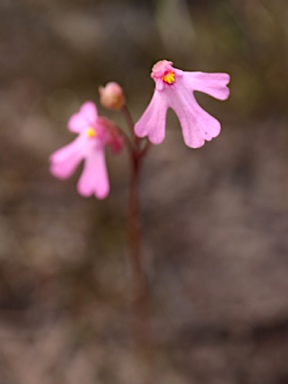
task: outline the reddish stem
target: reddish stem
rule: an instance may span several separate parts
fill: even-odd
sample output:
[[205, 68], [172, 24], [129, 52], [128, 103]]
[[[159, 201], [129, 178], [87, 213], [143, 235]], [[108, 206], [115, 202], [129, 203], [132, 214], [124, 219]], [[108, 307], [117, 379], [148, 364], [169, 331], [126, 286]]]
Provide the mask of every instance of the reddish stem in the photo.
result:
[[148, 286], [145, 274], [142, 251], [141, 248], [141, 227], [138, 192], [140, 163], [141, 159], [135, 152], [131, 156], [131, 163], [132, 167], [130, 188], [129, 205], [129, 228], [130, 254], [133, 276], [134, 295], [135, 331], [135, 336], [138, 342], [142, 346], [146, 346], [149, 339], [148, 330], [148, 316], [149, 308]]
[[128, 108], [124, 105], [123, 112], [133, 138], [134, 145], [132, 151], [130, 151], [131, 169], [131, 176], [129, 192], [128, 223], [128, 227], [130, 251], [130, 258], [132, 270], [133, 286], [134, 296], [133, 301], [134, 317], [134, 327], [135, 337], [138, 345], [143, 348], [150, 346], [149, 323], [149, 301], [148, 284], [145, 273], [144, 263], [141, 245], [141, 225], [140, 218], [139, 195], [139, 183], [141, 163], [146, 153], [141, 154], [140, 142], [139, 138], [134, 133], [134, 124]]

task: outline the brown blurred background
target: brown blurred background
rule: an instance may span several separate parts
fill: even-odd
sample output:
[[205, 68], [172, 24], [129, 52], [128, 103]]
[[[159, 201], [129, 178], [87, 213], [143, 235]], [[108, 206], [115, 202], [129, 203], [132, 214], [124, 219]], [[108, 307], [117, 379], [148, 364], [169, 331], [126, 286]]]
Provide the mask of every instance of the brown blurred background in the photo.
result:
[[[288, 384], [288, 131], [287, 122], [288, 56], [288, 4], [286, 0], [156, 0], [152, 1], [42, 0], [1, 0], [0, 5], [0, 384], [144, 384], [152, 377], [155, 384]], [[98, 86], [112, 80], [117, 81], [124, 87], [133, 117], [138, 120], [153, 93], [153, 82], [149, 77], [151, 65], [163, 58], [174, 61], [174, 66], [185, 70], [220, 71], [231, 73], [231, 98], [225, 102], [216, 101], [205, 95], [197, 95], [199, 102], [222, 122], [222, 134], [199, 150], [191, 150], [184, 145], [179, 124], [172, 112], [168, 116], [168, 132], [164, 142], [151, 150], [144, 167], [141, 188], [144, 247], [153, 305], [152, 324], [155, 340], [155, 364], [153, 368], [135, 352], [131, 332], [131, 274], [127, 256], [126, 213], [129, 166], [125, 152], [117, 158], [108, 153], [112, 192], [105, 201], [80, 198], [75, 187], [80, 170], [68, 181], [62, 182], [49, 175], [47, 159], [51, 152], [72, 140], [74, 136], [66, 130], [66, 121], [86, 99], [98, 102]], [[109, 117], [124, 125], [123, 116], [108, 112]], [[100, 114], [108, 114], [99, 106]]]

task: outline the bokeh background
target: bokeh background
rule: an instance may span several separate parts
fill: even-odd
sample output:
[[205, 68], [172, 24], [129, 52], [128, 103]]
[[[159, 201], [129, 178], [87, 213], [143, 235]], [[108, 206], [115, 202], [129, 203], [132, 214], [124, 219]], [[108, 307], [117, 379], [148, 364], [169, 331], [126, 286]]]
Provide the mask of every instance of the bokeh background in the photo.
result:
[[[42, 0], [1, 0], [0, 5], [0, 384], [145, 384], [149, 382], [164, 384], [286, 384], [288, 380], [288, 129], [287, 125], [288, 67], [288, 4], [286, 0], [156, 0], [152, 1]], [[133, 118], [138, 120], [152, 95], [154, 83], [149, 77], [152, 64], [163, 58], [173, 61], [175, 66], [184, 70], [223, 71], [231, 74], [231, 98], [224, 103], [197, 93], [198, 102], [223, 122], [221, 136], [196, 151], [185, 147], [178, 121], [172, 111], [168, 116], [168, 132], [164, 142], [151, 150], [144, 166], [141, 182], [143, 233], [146, 269], [151, 288], [152, 322], [155, 343], [153, 368], [141, 354], [136, 353], [131, 330], [131, 303], [133, 296], [127, 245], [126, 218], [129, 172], [127, 153], [116, 157], [107, 152], [112, 192], [105, 201], [80, 198], [75, 187], [80, 170], [70, 180], [63, 182], [52, 178], [48, 171], [48, 155], [74, 137], [66, 129], [67, 118], [86, 100], [98, 101], [98, 86], [112, 80], [117, 81], [124, 87]], [[107, 115], [121, 125], [125, 123], [121, 114], [104, 111], [99, 105], [99, 113]]]

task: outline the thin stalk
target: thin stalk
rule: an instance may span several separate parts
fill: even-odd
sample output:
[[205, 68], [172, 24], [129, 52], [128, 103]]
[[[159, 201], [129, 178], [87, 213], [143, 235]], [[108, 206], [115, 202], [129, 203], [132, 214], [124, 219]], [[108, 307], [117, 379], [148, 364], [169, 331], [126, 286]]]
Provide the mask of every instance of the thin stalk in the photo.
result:
[[131, 134], [134, 138], [134, 123], [131, 115], [129, 110], [125, 104], [122, 108], [122, 111], [126, 120], [128, 126]]
[[147, 153], [151, 145], [149, 140], [147, 140], [145, 144], [139, 153], [140, 158], [141, 157], [144, 157]]
[[129, 136], [125, 131], [118, 127], [119, 131], [121, 131], [121, 133], [126, 143], [128, 149], [131, 155], [135, 150], [135, 146], [133, 142], [131, 140]]
[[144, 157], [141, 152], [140, 140], [134, 133], [134, 123], [130, 113], [126, 105], [122, 109], [123, 112], [132, 137], [133, 146], [130, 146], [130, 152], [131, 174], [129, 192], [128, 219], [128, 227], [130, 255], [130, 259], [132, 271], [133, 287], [134, 296], [133, 300], [134, 322], [134, 329], [135, 339], [139, 347], [146, 350], [151, 345], [149, 331], [149, 299], [148, 284], [145, 272], [143, 255], [141, 245], [141, 226], [139, 200], [139, 184], [141, 164]]
[[141, 228], [139, 202], [139, 180], [141, 163], [141, 159], [135, 151], [131, 156], [131, 177], [129, 199], [129, 212], [128, 217], [130, 252], [130, 256], [133, 278], [134, 303], [133, 303], [135, 319], [134, 327], [135, 337], [140, 347], [146, 348], [150, 346], [149, 321], [149, 299], [148, 284], [144, 269], [143, 256], [141, 246]]

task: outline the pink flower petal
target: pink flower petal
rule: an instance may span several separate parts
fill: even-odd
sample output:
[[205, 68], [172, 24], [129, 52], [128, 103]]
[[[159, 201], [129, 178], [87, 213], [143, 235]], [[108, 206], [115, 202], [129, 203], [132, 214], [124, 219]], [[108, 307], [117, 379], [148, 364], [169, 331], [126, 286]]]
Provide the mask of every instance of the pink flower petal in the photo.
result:
[[183, 77], [187, 87], [193, 90], [202, 92], [220, 100], [224, 100], [228, 98], [230, 91], [227, 85], [230, 80], [230, 76], [225, 73], [214, 73], [192, 72], [183, 72]]
[[155, 90], [151, 101], [146, 110], [135, 126], [135, 134], [140, 137], [148, 136], [151, 142], [155, 144], [162, 142], [165, 136], [165, 128], [166, 112], [169, 107], [175, 111], [180, 121], [185, 142], [189, 147], [196, 148], [203, 146], [206, 140], [210, 140], [215, 137], [220, 133], [221, 127], [219, 121], [201, 108], [196, 100], [192, 91], [200, 91], [221, 100], [225, 100], [229, 95], [229, 90], [227, 86], [230, 80], [230, 76], [225, 73], [215, 73], [187, 72], [172, 67], [172, 62], [165, 60], [161, 60], [153, 66], [151, 76], [155, 82]]
[[65, 179], [71, 176], [83, 158], [83, 153], [81, 141], [78, 137], [71, 143], [54, 152], [49, 159], [50, 163], [50, 171], [52, 175], [60, 179]]
[[135, 134], [139, 137], [143, 137], [147, 135], [152, 143], [156, 144], [160, 144], [164, 140], [165, 136], [165, 129], [166, 117], [168, 106], [167, 101], [165, 97], [164, 91], [159, 91], [156, 89], [150, 102], [150, 103], [142, 116], [135, 125]]
[[177, 90], [170, 89], [166, 91], [169, 95], [170, 103], [171, 108], [175, 111], [179, 119], [181, 126], [185, 143], [188, 146], [192, 148], [198, 148], [204, 145], [206, 139], [209, 141], [213, 138], [219, 135], [221, 128], [219, 121], [202, 109], [197, 102], [193, 95], [192, 91], [186, 88], [179, 82]]
[[79, 112], [71, 116], [71, 117], [68, 122], [68, 126], [69, 130], [75, 133], [79, 133], [84, 129], [94, 124], [97, 118], [97, 110], [95, 104], [89, 101], [84, 103], [81, 107]]
[[91, 196], [93, 194], [100, 199], [104, 199], [108, 194], [110, 189], [105, 159], [105, 155], [104, 148], [94, 148], [87, 154], [85, 162], [84, 168], [77, 185], [77, 189], [80, 194], [85, 197]]

